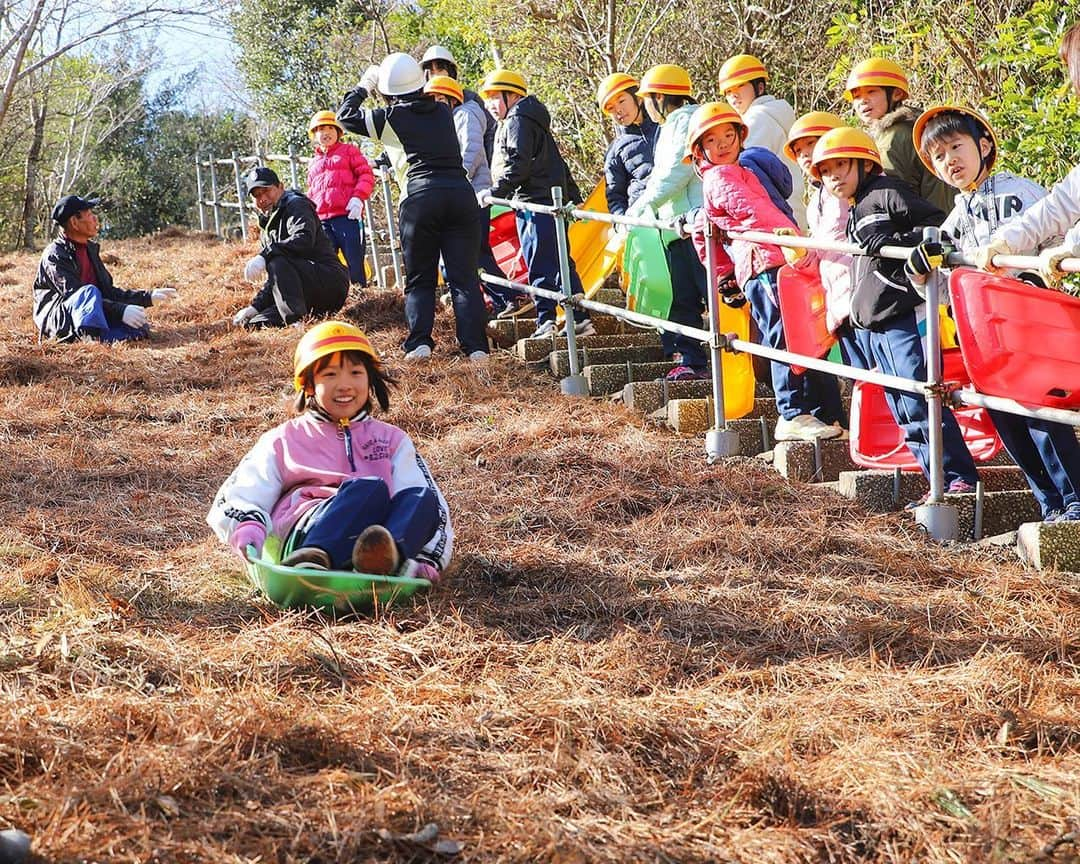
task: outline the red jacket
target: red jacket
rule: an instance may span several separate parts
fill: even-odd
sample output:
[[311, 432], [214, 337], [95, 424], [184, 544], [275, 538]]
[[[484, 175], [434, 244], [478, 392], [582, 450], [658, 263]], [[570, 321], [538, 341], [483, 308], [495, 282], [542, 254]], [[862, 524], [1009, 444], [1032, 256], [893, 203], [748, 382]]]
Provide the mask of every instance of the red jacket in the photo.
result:
[[324, 220], [339, 216], [346, 215], [348, 201], [354, 197], [366, 201], [372, 193], [375, 181], [372, 169], [368, 161], [355, 144], [338, 141], [324, 153], [318, 147], [308, 165], [308, 197], [315, 203], [319, 219]]
[[[703, 185], [704, 210], [712, 223], [723, 231], [759, 231], [770, 232], [779, 227], [798, 229], [790, 219], [778, 210], [755, 174], [739, 165], [699, 164]], [[715, 257], [717, 276], [724, 277], [734, 269], [737, 282], [741, 286], [759, 273], [785, 264], [785, 259], [779, 246], [758, 244], [732, 239], [729, 247], [730, 255], [717, 243]], [[705, 260], [704, 238], [696, 233], [694, 239], [700, 259]]]

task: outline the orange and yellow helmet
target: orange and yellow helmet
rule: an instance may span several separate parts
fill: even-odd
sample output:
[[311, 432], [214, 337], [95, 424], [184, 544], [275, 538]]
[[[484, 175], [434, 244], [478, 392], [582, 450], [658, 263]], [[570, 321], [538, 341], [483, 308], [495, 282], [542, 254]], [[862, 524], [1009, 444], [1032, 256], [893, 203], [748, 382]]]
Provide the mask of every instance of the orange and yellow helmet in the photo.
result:
[[630, 89], [638, 87], [639, 83], [637, 79], [627, 73], [616, 72], [605, 77], [598, 86], [596, 95], [599, 108], [606, 113], [608, 106], [617, 95]]
[[464, 93], [460, 84], [451, 77], [443, 75], [438, 75], [430, 78], [426, 83], [423, 90], [427, 94], [439, 94], [455, 100], [460, 104], [464, 102]]
[[842, 127], [846, 125], [840, 117], [830, 112], [814, 111], [800, 117], [791, 125], [783, 150], [784, 154], [792, 161], [797, 161], [792, 144], [803, 138], [819, 138], [827, 132], [833, 129]]
[[306, 332], [296, 347], [294, 354], [294, 387], [298, 393], [304, 386], [304, 375], [308, 369], [320, 359], [334, 353], [344, 351], [359, 351], [368, 355], [378, 364], [379, 358], [366, 334], [353, 324], [340, 321], [327, 321], [316, 325]]
[[746, 54], [738, 54], [725, 61], [719, 72], [718, 83], [719, 92], [723, 94], [730, 90], [757, 79], [763, 79], [768, 80], [768, 73], [762, 61], [754, 55]]
[[899, 65], [892, 61], [884, 58], [870, 58], [857, 64], [851, 71], [847, 79], [844, 95], [848, 101], [853, 101], [853, 90], [858, 87], [891, 87], [902, 92], [901, 99], [907, 98], [910, 92], [910, 85], [906, 74]]
[[880, 154], [874, 141], [869, 134], [862, 130], [844, 126], [826, 132], [818, 141], [813, 151], [811, 173], [815, 179], [820, 179], [820, 164], [828, 159], [845, 158], [870, 161], [882, 168]]
[[700, 105], [690, 117], [686, 149], [683, 161], [688, 163], [692, 161], [701, 139], [712, 129], [725, 124], [733, 124], [745, 132], [747, 127], [742, 117], [726, 103], [718, 102], [708, 102]]
[[660, 64], [649, 69], [642, 78], [638, 90], [639, 95], [661, 95], [692, 96], [692, 86], [688, 72], [682, 67], [671, 64]]

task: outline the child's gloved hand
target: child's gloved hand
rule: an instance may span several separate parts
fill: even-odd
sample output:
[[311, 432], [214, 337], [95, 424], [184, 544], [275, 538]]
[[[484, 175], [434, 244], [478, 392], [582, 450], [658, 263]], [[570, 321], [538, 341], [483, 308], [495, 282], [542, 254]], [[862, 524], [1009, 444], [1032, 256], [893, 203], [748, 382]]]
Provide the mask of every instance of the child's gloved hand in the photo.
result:
[[140, 329], [148, 325], [148, 319], [146, 313], [143, 307], [135, 305], [128, 305], [124, 307], [122, 315], [122, 320], [125, 325], [134, 329]]
[[1078, 257], [1078, 251], [1069, 244], [1063, 244], [1058, 246], [1046, 248], [1039, 254], [1039, 271], [1048, 288], [1059, 288], [1064, 274], [1060, 267], [1062, 261], [1067, 258]]
[[[780, 246], [781, 250], [787, 263], [794, 264], [801, 259], [806, 256], [807, 252], [806, 248], [796, 247]], [[788, 227], [775, 228], [773, 233], [778, 236], [800, 236], [796, 229]]]
[[267, 534], [266, 528], [262, 523], [250, 520], [239, 523], [233, 530], [229, 538], [229, 545], [242, 560], [247, 561], [247, 546], [253, 546], [257, 553], [261, 553]]
[[732, 308], [742, 308], [746, 303], [746, 298], [733, 273], [721, 279], [718, 283], [718, 290], [723, 303]]
[[165, 287], [159, 288], [151, 291], [151, 297], [154, 304], [165, 301], [177, 299], [178, 293], [174, 287]]
[[359, 221], [363, 215], [363, 201], [356, 197], [351, 197], [346, 206], [347, 215], [350, 220]]
[[1002, 239], [993, 240], [987, 245], [978, 247], [973, 254], [976, 268], [993, 273], [999, 273], [1003, 268], [998, 267], [993, 264], [993, 258], [997, 255], [1005, 255], [1012, 254], [1011, 248]]
[[923, 284], [931, 273], [940, 267], [944, 261], [945, 255], [944, 247], [940, 242], [932, 241], [923, 241], [912, 249], [905, 263], [905, 272], [911, 280]]
[[244, 278], [248, 281], [256, 284], [264, 280], [267, 272], [265, 260], [261, 254], [253, 257], [245, 264], [244, 273]]

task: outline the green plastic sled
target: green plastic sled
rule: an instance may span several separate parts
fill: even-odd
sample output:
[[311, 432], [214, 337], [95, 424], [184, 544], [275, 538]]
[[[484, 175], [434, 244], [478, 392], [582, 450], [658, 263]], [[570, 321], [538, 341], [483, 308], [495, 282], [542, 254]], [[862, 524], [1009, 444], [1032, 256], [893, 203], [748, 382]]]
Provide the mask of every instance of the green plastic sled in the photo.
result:
[[385, 606], [430, 587], [431, 581], [419, 578], [365, 574], [350, 571], [326, 571], [280, 565], [280, 542], [269, 536], [260, 557], [249, 545], [247, 571], [252, 583], [276, 605], [284, 609], [317, 608], [327, 612], [345, 613], [370, 609], [377, 605]]
[[629, 309], [640, 313], [663, 319], [668, 319], [672, 298], [672, 290], [662, 233], [655, 229], [635, 227], [628, 231], [623, 260], [623, 271], [625, 275]]

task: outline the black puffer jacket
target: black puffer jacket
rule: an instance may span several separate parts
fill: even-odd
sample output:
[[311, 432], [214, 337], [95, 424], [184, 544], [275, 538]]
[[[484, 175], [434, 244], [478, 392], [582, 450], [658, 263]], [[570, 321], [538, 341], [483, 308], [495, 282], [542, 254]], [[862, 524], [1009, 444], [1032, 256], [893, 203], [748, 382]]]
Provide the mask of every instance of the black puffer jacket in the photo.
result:
[[[334, 248], [321, 225], [313, 202], [297, 190], [286, 189], [275, 207], [267, 214], [258, 214], [261, 231], [261, 243], [260, 254], [268, 263], [276, 257], [285, 256], [306, 260], [322, 266], [326, 278], [341, 282], [348, 288], [348, 272], [341, 263]], [[257, 294], [251, 305], [261, 311], [275, 305], [269, 280]]]
[[[42, 255], [33, 289], [33, 318], [42, 338], [66, 342], [76, 339], [77, 335], [73, 320], [63, 301], [83, 286], [74, 243], [62, 234], [48, 245]], [[95, 272], [95, 284], [101, 293], [105, 315], [110, 326], [117, 327], [122, 323], [124, 307], [128, 305], [149, 307], [153, 304], [150, 292], [115, 288], [111, 275], [101, 261], [99, 244], [90, 241], [85, 245]]]
[[605, 194], [609, 213], [623, 215], [644, 189], [653, 167], [653, 153], [659, 126], [643, 113], [643, 122], [639, 125], [635, 124], [624, 127], [606, 151], [604, 168], [606, 185]]
[[[916, 195], [906, 183], [881, 173], [863, 180], [858, 189], [848, 215], [847, 235], [850, 240], [871, 252], [876, 252], [886, 245], [913, 246], [922, 240], [922, 228], [926, 226], [940, 226], [946, 215], [933, 204]], [[910, 312], [924, 302], [904, 274], [904, 261], [857, 255], [852, 258], [852, 282], [851, 321], [856, 327], [877, 331], [888, 329], [890, 320]]]
[[512, 107], [496, 132], [495, 153], [492, 167], [493, 183], [492, 196], [502, 198], [516, 198], [526, 203], [552, 204], [551, 187], [562, 187], [565, 201], [582, 202], [581, 194], [562, 157], [550, 130], [550, 114], [544, 105], [533, 96], [526, 96]]

